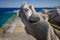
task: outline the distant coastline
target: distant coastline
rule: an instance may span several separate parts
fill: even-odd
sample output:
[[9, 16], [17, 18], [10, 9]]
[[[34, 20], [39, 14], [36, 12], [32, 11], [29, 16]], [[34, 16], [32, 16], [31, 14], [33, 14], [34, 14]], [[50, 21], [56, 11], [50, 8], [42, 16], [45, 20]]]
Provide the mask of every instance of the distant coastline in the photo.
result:
[[53, 8], [59, 8], [60, 10], [60, 6], [56, 6]]
[[54, 6], [50, 8], [55, 8], [60, 9], [60, 6]]

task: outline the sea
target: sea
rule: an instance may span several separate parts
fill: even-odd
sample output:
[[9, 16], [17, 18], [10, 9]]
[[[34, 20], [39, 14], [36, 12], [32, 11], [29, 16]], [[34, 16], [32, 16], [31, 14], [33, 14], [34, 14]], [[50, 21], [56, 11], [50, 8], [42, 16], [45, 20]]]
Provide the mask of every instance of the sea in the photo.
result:
[[[0, 27], [4, 26], [2, 25], [6, 23], [8, 19], [12, 17], [12, 16], [16, 14], [17, 13], [12, 11], [16, 10], [20, 10], [20, 8], [0, 8]], [[55, 8], [35, 8], [36, 12], [38, 12], [42, 10], [43, 9], [49, 9], [47, 10], [57, 9]]]

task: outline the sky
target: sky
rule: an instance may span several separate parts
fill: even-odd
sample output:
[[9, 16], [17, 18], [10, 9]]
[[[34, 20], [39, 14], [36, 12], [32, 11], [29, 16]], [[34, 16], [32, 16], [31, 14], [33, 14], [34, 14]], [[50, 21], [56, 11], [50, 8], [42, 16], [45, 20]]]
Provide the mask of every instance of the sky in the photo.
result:
[[1, 8], [6, 7], [20, 7], [21, 6], [23, 2], [27, 2], [29, 6], [30, 5], [33, 5], [35, 7], [49, 7], [56, 6], [60, 6], [60, 0], [0, 0], [0, 8], [3, 7]]

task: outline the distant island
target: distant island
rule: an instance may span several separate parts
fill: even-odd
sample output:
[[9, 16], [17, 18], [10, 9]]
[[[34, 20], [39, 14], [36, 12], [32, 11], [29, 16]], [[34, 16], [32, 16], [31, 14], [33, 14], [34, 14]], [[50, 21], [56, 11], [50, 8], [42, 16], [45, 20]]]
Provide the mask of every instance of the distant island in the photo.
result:
[[55, 6], [52, 8], [56, 8], [60, 9], [60, 6]]

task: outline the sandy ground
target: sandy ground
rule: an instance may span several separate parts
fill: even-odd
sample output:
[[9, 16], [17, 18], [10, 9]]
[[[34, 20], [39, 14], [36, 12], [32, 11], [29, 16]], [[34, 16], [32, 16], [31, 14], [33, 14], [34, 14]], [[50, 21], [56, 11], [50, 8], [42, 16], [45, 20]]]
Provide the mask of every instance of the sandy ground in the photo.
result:
[[25, 31], [23, 25], [19, 22], [21, 21], [18, 21], [15, 28], [13, 33], [12, 34], [8, 34], [4, 37], [0, 37], [0, 40], [37, 40], [35, 38], [30, 35], [28, 35]]
[[18, 33], [14, 33], [7, 35], [9, 36], [4, 37], [0, 37], [0, 40], [36, 40], [36, 39], [32, 37], [32, 36], [27, 34], [23, 32], [16, 32]]
[[21, 23], [19, 21], [18, 24], [17, 23], [15, 30], [14, 28], [14, 32], [25, 32], [23, 27]]

